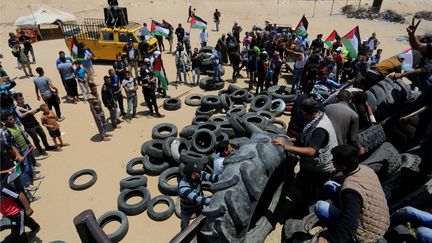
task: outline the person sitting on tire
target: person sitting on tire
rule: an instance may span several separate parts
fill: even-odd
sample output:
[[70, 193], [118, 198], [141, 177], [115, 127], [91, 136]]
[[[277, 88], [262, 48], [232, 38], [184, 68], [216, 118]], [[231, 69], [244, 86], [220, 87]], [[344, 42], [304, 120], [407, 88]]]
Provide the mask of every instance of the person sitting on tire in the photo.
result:
[[184, 175], [180, 181], [178, 185], [178, 193], [180, 197], [181, 219], [181, 230], [183, 231], [189, 224], [189, 222], [193, 214], [199, 215], [203, 207], [210, 204], [210, 198], [203, 195], [203, 192], [201, 186], [202, 181], [209, 181], [213, 183], [218, 181], [219, 176], [215, 174], [210, 174], [206, 172], [200, 170], [199, 166], [194, 162], [188, 162], [183, 170]]
[[213, 174], [219, 175], [222, 174], [224, 167], [223, 162], [225, 158], [230, 156], [232, 154], [233, 150], [233, 148], [231, 144], [226, 140], [223, 140], [219, 142], [216, 147], [216, 155], [213, 161]]
[[318, 102], [311, 98], [306, 98], [301, 105], [301, 110], [306, 119], [309, 123], [304, 128], [299, 141], [286, 135], [281, 135], [298, 144], [296, 145], [286, 144], [281, 136], [272, 140], [273, 144], [282, 146], [287, 151], [300, 156], [300, 170], [295, 177], [289, 188], [289, 196], [292, 200], [294, 204], [293, 212], [300, 214], [307, 210], [308, 206], [313, 204], [319, 197], [322, 185], [334, 174], [335, 170], [332, 163], [332, 158], [331, 149], [338, 145], [335, 130], [330, 120], [325, 113], [319, 110]]
[[[358, 152], [357, 148], [348, 144], [337, 146], [331, 150], [333, 157], [333, 164], [337, 171], [343, 172], [345, 178], [342, 185], [334, 181], [329, 181], [324, 184], [325, 191], [328, 192], [330, 197], [334, 199], [332, 204], [327, 201], [318, 201], [315, 206], [314, 210], [316, 215], [327, 225], [327, 229], [320, 233], [318, 242], [354, 242], [373, 242], [377, 242], [382, 239], [390, 224], [390, 219], [389, 210], [383, 189], [377, 176], [373, 170], [366, 166], [359, 164]], [[334, 206], [337, 199], [339, 207]]]

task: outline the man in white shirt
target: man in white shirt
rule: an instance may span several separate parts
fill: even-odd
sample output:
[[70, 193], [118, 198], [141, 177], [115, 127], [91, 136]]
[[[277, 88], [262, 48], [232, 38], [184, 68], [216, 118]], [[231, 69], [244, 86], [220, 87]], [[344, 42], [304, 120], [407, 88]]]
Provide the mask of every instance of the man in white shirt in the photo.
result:
[[129, 121], [136, 116], [137, 104], [137, 94], [136, 92], [138, 88], [137, 84], [134, 78], [131, 77], [129, 73], [126, 73], [125, 78], [122, 82], [122, 85], [125, 90], [127, 98], [127, 103], [128, 105], [126, 117], [127, 117], [126, 121], [130, 122]]
[[207, 46], [208, 38], [208, 32], [206, 32], [206, 29], [202, 29], [202, 32], [200, 34], [200, 42], [202, 47]]
[[216, 148], [216, 155], [213, 162], [213, 174], [219, 175], [222, 174], [222, 173], [224, 169], [224, 165], [223, 163], [225, 158], [229, 157], [232, 153], [233, 152], [233, 148], [230, 143], [226, 140], [221, 140], [223, 141], [220, 141]]

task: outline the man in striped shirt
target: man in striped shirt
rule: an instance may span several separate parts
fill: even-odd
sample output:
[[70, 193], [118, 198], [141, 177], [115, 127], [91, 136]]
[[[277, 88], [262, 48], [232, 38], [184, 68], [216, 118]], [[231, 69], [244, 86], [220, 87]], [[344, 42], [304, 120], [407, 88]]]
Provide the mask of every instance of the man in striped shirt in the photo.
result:
[[193, 214], [199, 215], [203, 207], [210, 204], [210, 198], [203, 195], [203, 193], [201, 185], [202, 181], [209, 181], [213, 183], [218, 181], [218, 175], [214, 174], [210, 174], [206, 172], [200, 170], [195, 162], [189, 162], [185, 167], [183, 171], [184, 175], [180, 181], [178, 187], [178, 192], [180, 197], [181, 217], [181, 229], [182, 231], [187, 227]]

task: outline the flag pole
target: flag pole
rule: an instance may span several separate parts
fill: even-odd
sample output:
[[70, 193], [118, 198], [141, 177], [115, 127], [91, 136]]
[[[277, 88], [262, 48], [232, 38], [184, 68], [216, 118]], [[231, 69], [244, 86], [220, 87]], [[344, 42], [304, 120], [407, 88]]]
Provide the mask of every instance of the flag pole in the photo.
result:
[[334, 3], [335, 0], [333, 0], [332, 3], [331, 7], [330, 16], [331, 16], [333, 11]]
[[317, 0], [315, 0], [314, 3], [313, 13], [312, 18], [316, 17], [315, 16], [315, 12]]

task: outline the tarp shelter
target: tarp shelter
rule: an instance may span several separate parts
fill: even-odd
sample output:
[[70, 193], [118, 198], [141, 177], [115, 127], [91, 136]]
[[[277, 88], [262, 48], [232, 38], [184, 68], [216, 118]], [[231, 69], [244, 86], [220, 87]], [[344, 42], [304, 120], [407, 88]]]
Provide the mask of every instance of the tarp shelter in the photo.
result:
[[42, 39], [63, 38], [63, 36], [59, 25], [60, 23], [73, 22], [77, 21], [77, 17], [75, 15], [56, 9], [47, 6], [43, 6], [38, 9], [34, 11], [29, 15], [18, 17], [15, 23], [17, 27], [17, 32], [24, 30], [36, 30]]

